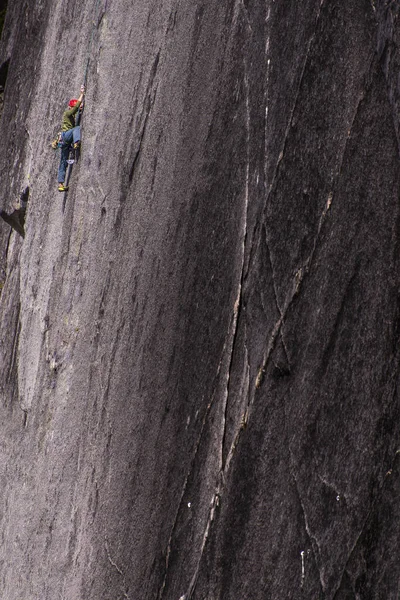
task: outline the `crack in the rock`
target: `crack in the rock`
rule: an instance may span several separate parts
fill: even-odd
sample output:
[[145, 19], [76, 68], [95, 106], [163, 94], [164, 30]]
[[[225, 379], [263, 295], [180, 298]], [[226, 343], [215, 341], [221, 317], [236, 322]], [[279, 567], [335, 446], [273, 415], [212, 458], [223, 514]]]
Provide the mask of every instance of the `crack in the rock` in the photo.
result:
[[[285, 321], [288, 312], [295, 298], [299, 293], [305, 277], [309, 272], [313, 263], [314, 255], [320, 238], [321, 232], [331, 206], [333, 198], [334, 190], [340, 177], [343, 162], [348, 143], [354, 123], [365, 94], [365, 90], [363, 89], [356, 106], [350, 128], [346, 140], [333, 184], [332, 189], [329, 193], [324, 207], [320, 216], [318, 223], [317, 231], [311, 251], [306, 261], [300, 266], [295, 274], [292, 287], [288, 294], [283, 308], [281, 309], [278, 301], [275, 283], [273, 285], [276, 303], [280, 316], [276, 322], [266, 348], [261, 366], [256, 379], [256, 388], [260, 387], [263, 380], [268, 362], [275, 345], [278, 334], [280, 334], [283, 341], [281, 329]], [[272, 261], [272, 256], [269, 247], [265, 222], [263, 224], [265, 235], [265, 240], [270, 258], [272, 273], [274, 275], [274, 267]], [[374, 59], [372, 59], [368, 72], [370, 71]]]
[[153, 63], [150, 74], [145, 97], [145, 108], [144, 106], [145, 113], [139, 137], [135, 154], [133, 158], [128, 178], [130, 183], [132, 182], [135, 170], [140, 154], [147, 127], [148, 121], [156, 98], [158, 87], [158, 83], [156, 84], [155, 89], [152, 90], [153, 85], [156, 75], [159, 63], [161, 51], [161, 47], [159, 49]]
[[[215, 386], [214, 392], [204, 414], [200, 431], [194, 450], [193, 455], [188, 472], [185, 478], [180, 498], [177, 509], [168, 539], [165, 560], [164, 577], [157, 596], [157, 600], [162, 600], [167, 581], [170, 557], [173, 538], [179, 517], [180, 511], [183, 504], [183, 499], [185, 495], [188, 483], [193, 470], [202, 439], [205, 426], [216, 396], [217, 386]], [[216, 381], [218, 380], [219, 370], [216, 376]]]
[[[287, 314], [291, 307], [294, 300], [299, 293], [305, 277], [310, 270], [317, 243], [319, 239], [321, 230], [332, 202], [332, 192], [330, 192], [325, 206], [320, 217], [316, 237], [314, 241], [313, 247], [308, 258], [305, 262], [296, 272], [292, 282], [292, 286], [287, 295], [283, 308], [280, 308], [277, 297], [275, 283], [273, 284], [274, 289], [276, 304], [280, 315], [274, 326], [266, 347], [261, 365], [258, 372], [255, 384], [256, 389], [260, 387], [264, 377], [269, 359], [275, 346], [276, 340], [280, 334], [287, 355], [287, 349], [284, 343], [281, 328], [285, 321]], [[270, 256], [272, 271], [272, 275], [274, 272], [271, 254], [270, 252]]]
[[274, 349], [277, 337], [281, 334], [281, 328], [284, 322], [287, 313], [290, 308], [292, 303], [298, 292], [304, 274], [301, 274], [301, 280], [296, 285], [295, 289], [290, 299], [287, 303], [283, 311], [273, 327], [272, 332], [268, 341], [267, 346], [262, 359], [261, 366], [259, 367], [255, 383], [255, 387], [256, 389], [260, 388], [265, 376], [267, 364]]
[[275, 185], [279, 171], [281, 162], [284, 156], [287, 143], [295, 112], [297, 107], [301, 89], [306, 70], [306, 68], [312, 47], [316, 36], [321, 13], [322, 7], [326, 0], [320, 0], [320, 2], [315, 19], [314, 31], [309, 40], [308, 43], [299, 81], [290, 113], [282, 144], [282, 148], [278, 156], [278, 159], [273, 174], [271, 183], [267, 192], [266, 203]]
[[233, 361], [236, 340], [238, 332], [238, 322], [241, 304], [242, 292], [242, 283], [239, 282], [238, 292], [234, 307], [233, 322], [231, 338], [232, 339], [229, 350], [230, 358], [227, 373], [227, 377], [224, 395], [224, 404], [222, 414], [223, 414], [222, 431], [220, 451], [220, 470], [223, 471], [224, 467], [224, 463], [223, 459], [226, 442], [226, 427], [229, 405], [229, 385]]
[[[324, 589], [322, 576], [317, 558], [317, 551], [319, 554], [319, 546], [317, 540], [313, 535], [309, 526], [306, 512], [295, 471], [294, 458], [289, 436], [289, 432], [287, 404], [288, 403], [284, 402], [283, 410], [285, 435], [287, 447], [288, 467], [290, 475], [294, 483], [294, 487], [296, 492], [303, 517], [305, 530], [310, 542], [316, 568], [318, 573], [321, 589], [322, 591]], [[301, 587], [303, 587], [305, 579], [305, 571], [303, 571], [301, 578]]]
[[[303, 280], [305, 274], [310, 271], [313, 261], [314, 256], [320, 237], [321, 232], [332, 203], [333, 199], [342, 171], [343, 163], [347, 148], [349, 139], [350, 139], [354, 124], [358, 115], [360, 108], [365, 97], [366, 92], [365, 88], [363, 88], [357, 102], [348, 132], [336, 173], [332, 183], [332, 187], [318, 222], [317, 232], [314, 241], [310, 254], [301, 269], [304, 270], [302, 274], [301, 280]], [[369, 73], [370, 73], [374, 63], [374, 56], [373, 56], [366, 72], [368, 77]]]
[[18, 320], [16, 326], [16, 331], [14, 331], [13, 341], [12, 346], [12, 352], [10, 358], [10, 362], [8, 370], [6, 379], [6, 383], [9, 384], [11, 380], [13, 369], [16, 364], [17, 360], [17, 356], [19, 344], [19, 338], [21, 329], [20, 312], [20, 305], [19, 303], [18, 314]]
[[[241, 420], [230, 448], [222, 471], [221, 472], [222, 482], [224, 483], [230, 468], [230, 465], [242, 433], [246, 428], [248, 423], [249, 415], [250, 408], [252, 404], [254, 392], [250, 387], [250, 366], [248, 356], [247, 348], [245, 348], [246, 352], [247, 362], [247, 367], [246, 371], [247, 375], [247, 392], [246, 397], [248, 398], [248, 402], [246, 403], [244, 412], [242, 414]], [[219, 497], [222, 493], [222, 491], [218, 490]]]
[[184, 481], [180, 498], [175, 516], [168, 539], [165, 560], [164, 575], [163, 580], [158, 592], [157, 600], [162, 600], [167, 581], [169, 566], [169, 562], [173, 538], [179, 517], [180, 511], [183, 504], [183, 499], [187, 488], [188, 482], [192, 473], [199, 450], [208, 418], [215, 401], [217, 395], [218, 385], [218, 381], [226, 349], [226, 345], [225, 343], [221, 356], [214, 382], [214, 390], [203, 417], [201, 426], [197, 441], [195, 445], [192, 458], [189, 469]]
[[177, 8], [172, 8], [168, 18], [166, 29], [165, 36], [174, 30], [175, 26], [176, 26], [177, 16]]
[[109, 562], [112, 566], [123, 579], [123, 585], [124, 589], [123, 593], [123, 597], [127, 599], [128, 600], [130, 600], [128, 594], [129, 589], [127, 586], [126, 581], [126, 577], [125, 573], [121, 570], [112, 558], [110, 554], [107, 538], [105, 538], [105, 548], [107, 556]]
[[[257, 376], [255, 388], [259, 387], [261, 383], [260, 376], [264, 372], [276, 342], [277, 337], [280, 333], [286, 355], [287, 351], [282, 334], [281, 328], [294, 299], [298, 294], [306, 274], [310, 268], [321, 231], [332, 201], [334, 193], [330, 192], [325, 206], [320, 217], [316, 236], [312, 250], [306, 262], [297, 272], [294, 279], [292, 290], [288, 294], [283, 308], [280, 307], [274, 278], [274, 289], [276, 305], [280, 315], [273, 328], [264, 356], [262, 366]], [[224, 465], [220, 461], [221, 467], [211, 502], [196, 568], [187, 591], [183, 598], [190, 600], [196, 586], [201, 562], [210, 530], [224, 485], [224, 481], [230, 467], [231, 461], [242, 431], [247, 422], [254, 397], [254, 391], [247, 404], [244, 420], [237, 432]], [[242, 301], [245, 237], [247, 233], [247, 228], [245, 223], [245, 235], [243, 239], [243, 256], [241, 274], [229, 335], [229, 346], [225, 343], [216, 378], [220, 376], [222, 364], [227, 351], [231, 354], [227, 370], [226, 389], [223, 411], [223, 433], [220, 453], [222, 458], [226, 434], [226, 425], [228, 405], [230, 375], [238, 326], [238, 317]], [[187, 486], [202, 440], [205, 426], [216, 397], [217, 391], [217, 386], [204, 415], [199, 437], [195, 446], [190, 468], [185, 479], [180, 500], [170, 534], [166, 554], [164, 579], [158, 594], [159, 600], [163, 597], [167, 579], [172, 542]], [[323, 2], [321, 1], [317, 15], [314, 34], [310, 38], [296, 95], [283, 142], [283, 150], [285, 149], [290, 129], [297, 103], [310, 51], [314, 40]], [[305, 510], [301, 497], [296, 478], [292, 471], [307, 533], [311, 541], [316, 562], [314, 543], [318, 546], [309, 529]], [[246, 168], [246, 198], [245, 207], [247, 212], [249, 187], [249, 156]], [[277, 174], [278, 168], [284, 152], [281, 152], [270, 188], [271, 191]], [[249, 119], [248, 81], [245, 80], [247, 94], [246, 103]], [[270, 255], [271, 264], [273, 272], [272, 259]], [[322, 580], [320, 573], [321, 587]]]
[[[7, 242], [5, 252], [6, 257], [9, 257], [8, 256], [10, 243], [12, 231], [10, 228], [9, 234], [7, 240]], [[5, 269], [7, 273], [8, 262], [8, 259], [6, 258], [6, 264]]]
[[319, 553], [319, 547], [317, 539], [312, 534], [308, 523], [306, 511], [303, 503], [301, 494], [299, 488], [298, 482], [293, 469], [292, 460], [292, 453], [289, 447], [289, 467], [290, 473], [294, 482], [295, 489], [297, 494], [304, 521], [305, 530], [310, 541], [310, 544], [313, 555], [316, 568], [318, 572], [321, 590], [325, 591], [325, 587], [323, 581], [321, 572], [319, 566], [319, 562], [317, 559], [317, 550]]
[[[244, 281], [245, 254], [247, 235], [247, 216], [249, 203], [250, 183], [250, 97], [250, 92], [248, 76], [248, 70], [246, 61], [244, 58], [244, 84], [246, 95], [246, 99], [245, 103], [246, 109], [245, 113], [246, 133], [246, 146], [247, 150], [246, 163], [246, 176], [244, 200], [243, 213], [243, 224], [241, 254], [241, 265], [238, 292], [234, 308], [234, 319], [232, 341], [230, 349], [231, 355], [228, 370], [228, 377], [226, 387], [226, 395], [225, 400], [222, 445], [221, 451], [223, 456], [223, 450], [225, 445], [226, 433], [226, 424], [229, 401], [229, 384], [235, 346], [238, 329], [238, 321], [242, 303], [242, 296]], [[221, 461], [221, 471], [225, 470], [226, 465], [224, 466]]]
[[214, 519], [216, 509], [219, 505], [220, 498], [220, 494], [217, 487], [216, 493], [215, 491], [212, 498], [209, 512], [209, 516], [207, 521], [205, 530], [203, 535], [200, 553], [197, 563], [197, 567], [193, 575], [188, 589], [184, 597], [185, 600], [191, 600], [194, 591], [197, 583], [200, 567], [201, 562], [211, 526]]
[[[309, 272], [320, 237], [321, 231], [332, 203], [334, 190], [340, 177], [345, 153], [350, 136], [363, 99], [365, 95], [365, 89], [363, 89], [358, 100], [351, 123], [333, 184], [318, 222], [317, 232], [314, 241], [310, 254], [305, 262], [297, 271], [294, 278], [294, 285], [288, 295], [283, 308], [279, 305], [275, 283], [274, 272], [274, 268], [268, 242], [265, 221], [263, 223], [266, 244], [269, 252], [270, 259], [273, 278], [273, 286], [276, 304], [280, 315], [273, 328], [256, 380], [256, 388], [260, 387], [266, 370], [266, 367], [276, 342], [277, 336], [280, 335], [287, 355], [287, 351], [284, 341], [281, 329], [293, 301], [299, 292], [305, 276]], [[304, 75], [312, 44], [315, 38], [318, 23], [320, 16], [323, 0], [320, 5], [316, 19], [315, 30], [313, 35], [310, 39], [296, 96], [287, 127], [283, 144], [283, 149], [280, 154], [278, 160], [268, 193], [266, 202], [276, 182], [279, 169], [279, 165], [283, 157], [299, 95]], [[374, 63], [374, 54], [366, 71], [366, 77], [370, 73]]]
[[[18, 303], [18, 316], [16, 324], [16, 329], [14, 332], [12, 346], [12, 352], [11, 352], [9, 365], [5, 379], [5, 383], [9, 384], [11, 380], [13, 370], [17, 360], [17, 352], [19, 344], [19, 339], [21, 327], [20, 314], [21, 309], [20, 300]], [[4, 268], [5, 277], [4, 282], [0, 289], [0, 299], [1, 297], [3, 288], [6, 283], [9, 276], [9, 259], [8, 257], [9, 253], [10, 243], [12, 232], [11, 228], [7, 238], [7, 243], [5, 251], [6, 262]]]
[[264, 189], [266, 190], [268, 175], [268, 162], [269, 154], [267, 142], [268, 138], [268, 120], [269, 98], [269, 89], [270, 67], [269, 50], [270, 40], [268, 34], [268, 25], [270, 18], [271, 7], [267, 8], [265, 23], [266, 30], [265, 49], [264, 57], [265, 65], [265, 80], [264, 103], [265, 107], [264, 116], [264, 182]]
[[347, 148], [348, 143], [351, 137], [352, 131], [361, 106], [365, 98], [367, 93], [370, 86], [370, 82], [368, 80], [371, 74], [375, 61], [375, 54], [371, 52], [371, 58], [368, 66], [365, 72], [365, 85], [361, 91], [355, 106], [354, 113], [347, 134], [346, 140], [344, 144], [343, 149], [333, 181], [333, 187], [335, 187], [335, 184], [339, 178], [342, 171], [343, 164], [344, 158]]
[[346, 498], [345, 494], [340, 494], [338, 491], [338, 487], [326, 479], [326, 478], [316, 471], [316, 475], [321, 482], [328, 488], [333, 491], [336, 496], [342, 496]]
[[235, 14], [233, 25], [236, 26], [237, 22], [238, 17], [239, 19], [239, 12], [241, 8], [245, 16], [246, 21], [250, 31], [250, 32], [254, 31], [252, 29], [251, 22], [248, 9], [245, 4], [244, 0], [237, 0], [236, 5], [236, 16]]
[[[306, 271], [310, 266], [317, 242], [316, 238], [310, 255], [305, 264], [297, 270], [294, 279], [294, 286], [286, 299], [284, 307], [281, 308], [278, 300], [274, 274], [274, 267], [272, 261], [272, 256], [270, 251], [267, 237], [265, 220], [262, 225], [264, 231], [265, 239], [269, 253], [273, 277], [273, 285], [276, 304], [280, 315], [274, 326], [264, 354], [262, 362], [258, 372], [255, 385], [256, 389], [260, 387], [263, 379], [268, 361], [275, 346], [277, 336], [280, 335], [287, 355], [287, 350], [283, 338], [281, 328], [287, 313], [294, 299], [298, 293], [305, 275]], [[312, 46], [316, 35], [322, 8], [325, 0], [321, 0], [316, 16], [314, 31], [309, 40], [297, 89], [294, 102], [289, 117], [281, 150], [267, 195], [266, 202], [275, 186], [279, 170], [279, 166], [282, 160], [286, 146], [298, 101], [299, 96]], [[330, 194], [319, 221], [317, 236], [318, 239], [324, 221], [331, 204], [332, 199], [332, 195]], [[268, 43], [265, 50], [268, 51]]]
[[[250, 173], [250, 93], [246, 61], [245, 68], [244, 81], [246, 93], [246, 128], [247, 154], [245, 190], [243, 210], [243, 222], [240, 277], [238, 283], [238, 289], [234, 306], [232, 319], [227, 338], [223, 350], [217, 373], [218, 380], [227, 351], [229, 356], [226, 374], [222, 413], [222, 432], [220, 449], [219, 470], [215, 487], [210, 504], [210, 508], [203, 535], [196, 569], [192, 577], [187, 592], [181, 597], [185, 600], [190, 600], [196, 586], [202, 559], [212, 523], [215, 516], [215, 511], [219, 503], [224, 488], [224, 477], [228, 471], [231, 459], [237, 442], [238, 433], [229, 451], [225, 463], [223, 463], [224, 449], [226, 442], [226, 427], [229, 393], [229, 385], [235, 347], [238, 331], [238, 324], [242, 301], [243, 284], [245, 275], [244, 271], [245, 263], [245, 253], [247, 234], [247, 216], [249, 201]], [[165, 587], [172, 539], [186, 487], [200, 446], [204, 428], [218, 389], [216, 385], [213, 398], [207, 408], [189, 472], [185, 480], [184, 487], [167, 548], [166, 569], [163, 583], [159, 592], [158, 599], [161, 600]], [[238, 4], [243, 4], [240, 0]], [[241, 425], [238, 432], [242, 429]]]

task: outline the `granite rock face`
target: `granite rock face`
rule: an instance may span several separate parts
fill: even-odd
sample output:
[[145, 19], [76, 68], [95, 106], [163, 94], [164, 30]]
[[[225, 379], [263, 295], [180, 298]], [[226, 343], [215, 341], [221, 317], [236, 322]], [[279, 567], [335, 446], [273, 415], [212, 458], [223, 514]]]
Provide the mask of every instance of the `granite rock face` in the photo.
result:
[[[263, 599], [384, 600], [399, 599], [400, 487], [399, 341], [400, 331], [399, 8], [397, 2], [357, 0], [248, 1], [88, 0], [63, 2], [14, 0], [9, 2], [0, 47], [0, 85], [5, 87], [0, 129], [0, 210], [12, 213], [23, 189], [29, 191], [24, 238], [0, 222], [0, 534], [0, 598], [7, 600], [259, 600]], [[77, 95], [86, 72], [87, 84], [80, 160], [74, 166], [67, 195], [59, 194], [56, 183], [58, 159], [50, 144], [69, 98]]]

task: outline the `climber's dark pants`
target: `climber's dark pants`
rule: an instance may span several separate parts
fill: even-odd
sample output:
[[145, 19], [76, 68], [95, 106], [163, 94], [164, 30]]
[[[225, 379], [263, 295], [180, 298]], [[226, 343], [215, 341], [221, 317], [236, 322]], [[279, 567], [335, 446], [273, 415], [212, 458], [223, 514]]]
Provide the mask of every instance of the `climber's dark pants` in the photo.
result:
[[62, 133], [61, 157], [58, 172], [58, 183], [63, 183], [65, 179], [66, 170], [67, 166], [67, 162], [70, 150], [72, 143], [76, 143], [80, 141], [80, 125]]

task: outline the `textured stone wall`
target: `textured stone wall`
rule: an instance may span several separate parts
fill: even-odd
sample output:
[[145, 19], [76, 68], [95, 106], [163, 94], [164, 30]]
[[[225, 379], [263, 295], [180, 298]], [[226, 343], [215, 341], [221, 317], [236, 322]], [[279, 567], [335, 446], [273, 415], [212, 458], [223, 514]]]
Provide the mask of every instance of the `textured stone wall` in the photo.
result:
[[[0, 44], [0, 69], [9, 61], [0, 128], [0, 209], [11, 211], [23, 188], [30, 187], [24, 239], [1, 221], [0, 370], [0, 597], [9, 600], [128, 600], [394, 599], [398, 597], [399, 495], [399, 205], [399, 154], [398, 3], [361, 0], [252, 1], [92, 0], [61, 2], [12, 0]], [[59, 194], [56, 183], [58, 156], [49, 146], [69, 98], [77, 95], [89, 64], [80, 161], [74, 165], [68, 194]]]

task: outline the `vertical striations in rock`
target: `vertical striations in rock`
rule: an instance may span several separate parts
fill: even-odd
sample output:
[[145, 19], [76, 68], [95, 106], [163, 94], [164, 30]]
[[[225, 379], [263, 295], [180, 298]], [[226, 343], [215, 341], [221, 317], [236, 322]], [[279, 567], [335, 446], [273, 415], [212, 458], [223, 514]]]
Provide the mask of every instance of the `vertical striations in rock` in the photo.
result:
[[[0, 220], [0, 533], [0, 597], [9, 600], [137, 600], [219, 600], [296, 598], [334, 600], [397, 597], [399, 526], [399, 236], [399, 10], [396, 2], [355, 0], [256, 1], [88, 0], [62, 2], [14, 0], [8, 3], [0, 44], [0, 214], [13, 215], [24, 230]], [[55, 183], [59, 157], [50, 145], [68, 100], [76, 95], [87, 76], [80, 157], [73, 166], [68, 193], [60, 194]]]

